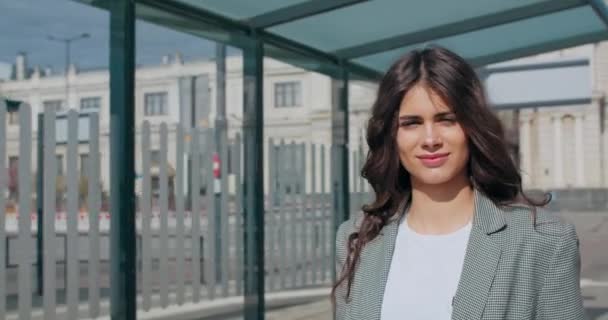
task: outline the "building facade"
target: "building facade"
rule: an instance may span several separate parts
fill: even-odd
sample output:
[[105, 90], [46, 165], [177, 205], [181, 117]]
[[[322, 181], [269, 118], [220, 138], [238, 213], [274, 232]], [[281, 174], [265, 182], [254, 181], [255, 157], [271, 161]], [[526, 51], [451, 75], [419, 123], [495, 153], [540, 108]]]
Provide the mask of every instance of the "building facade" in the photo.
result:
[[[160, 158], [160, 143], [159, 128], [162, 123], [167, 124], [169, 130], [167, 159], [170, 173], [174, 171], [176, 158], [175, 132], [178, 123], [185, 127], [214, 128], [216, 115], [216, 66], [214, 60], [205, 60], [184, 62], [178, 53], [171, 58], [165, 56], [158, 65], [137, 68], [135, 90], [136, 144], [136, 172], [141, 174], [141, 125], [145, 120], [151, 125], [151, 164], [156, 167]], [[265, 59], [264, 100], [265, 141], [305, 143], [330, 146], [331, 140], [332, 80], [327, 76], [307, 71], [269, 59]], [[39, 68], [28, 68], [25, 55], [20, 55], [16, 58], [14, 79], [0, 81], [0, 96], [27, 103], [31, 106], [33, 137], [37, 135], [37, 115], [47, 108], [54, 108], [61, 119], [69, 109], [76, 109], [83, 117], [94, 112], [99, 116], [101, 160], [101, 178], [103, 190], [107, 190], [109, 182], [109, 156], [110, 118], [109, 73], [107, 69], [79, 71], [74, 65], [70, 66], [67, 77], [63, 74], [55, 75]], [[226, 115], [228, 140], [232, 141], [241, 132], [243, 105], [243, 78], [242, 61], [240, 57], [228, 56], [226, 63]], [[362, 82], [352, 82], [350, 89], [351, 102], [350, 123], [350, 147], [355, 151], [362, 143], [365, 121], [376, 90], [375, 85]], [[7, 153], [11, 163], [18, 163], [18, 113], [8, 113], [8, 136]], [[57, 143], [58, 175], [62, 176], [66, 169], [65, 144]], [[79, 144], [79, 165], [81, 172], [88, 157], [88, 143]], [[33, 147], [31, 169], [36, 170], [36, 151]], [[87, 124], [79, 130], [88, 130]], [[158, 170], [152, 169], [152, 174], [158, 174]], [[268, 177], [268, 160], [265, 165]], [[264, 149], [268, 153], [268, 142]], [[137, 188], [141, 189], [141, 183], [137, 183]], [[329, 152], [325, 156], [329, 162]]]
[[[608, 43], [598, 43], [520, 59], [481, 69], [482, 78], [490, 82], [483, 74], [494, 68], [538, 69], [538, 65], [572, 59], [586, 61], [588, 82], [580, 85], [589, 92], [584, 99], [562, 99], [555, 106], [545, 102], [535, 105], [534, 101], [508, 103], [516, 97], [497, 97], [507, 88], [504, 84], [488, 94], [491, 101], [500, 101], [497, 112], [505, 125], [512, 152], [522, 171], [524, 189], [608, 188], [608, 138], [605, 131], [608, 120], [605, 109], [605, 95], [608, 90]], [[175, 128], [179, 123], [187, 127], [214, 127], [216, 112], [216, 66], [214, 60], [183, 61], [177, 53], [174, 57], [164, 57], [158, 65], [138, 68], [136, 72], [135, 102], [137, 131], [136, 172], [141, 173], [141, 124], [147, 120], [152, 127], [151, 146], [151, 162], [158, 165], [160, 143], [158, 132], [161, 122], [169, 126], [169, 141], [175, 141]], [[264, 130], [265, 140], [327, 145], [331, 143], [332, 80], [326, 76], [266, 58], [264, 85]], [[55, 108], [60, 115], [69, 109], [77, 109], [81, 114], [97, 113], [100, 120], [101, 173], [102, 187], [107, 191], [109, 180], [109, 73], [107, 69], [80, 71], [71, 65], [67, 76], [27, 66], [26, 56], [22, 55], [16, 58], [14, 78], [0, 82], [0, 96], [29, 103], [32, 109], [32, 128], [37, 131], [37, 115], [46, 108]], [[349, 148], [354, 151], [364, 146], [365, 125], [376, 91], [376, 84], [354, 81], [349, 89], [350, 109], [350, 133]], [[240, 56], [227, 57], [226, 84], [226, 112], [228, 140], [232, 140], [241, 132], [243, 95], [242, 62]], [[18, 162], [18, 115], [11, 112], [8, 117], [9, 126], [7, 152], [9, 165]], [[58, 174], [65, 172], [65, 146], [58, 144]], [[170, 167], [175, 168], [175, 143], [169, 143], [167, 159]], [[82, 142], [79, 147], [80, 165], [87, 161], [88, 145]], [[556, 79], [572, 89], [575, 78]], [[556, 87], [548, 87], [547, 95], [561, 91]], [[31, 168], [35, 171], [36, 155], [33, 149]], [[541, 82], [528, 86], [534, 91], [542, 86]], [[264, 166], [268, 169], [268, 158]], [[514, 95], [525, 94], [517, 91]]]
[[[591, 189], [608, 187], [608, 163], [606, 127], [605, 97], [608, 87], [607, 59], [608, 43], [602, 42], [526, 58], [510, 63], [512, 65], [523, 64], [542, 65], [548, 63], [562, 64], [554, 71], [545, 71], [545, 79], [552, 77], [556, 84], [546, 89], [547, 94], [557, 98], [553, 102], [525, 103], [525, 107], [515, 110], [498, 111], [505, 121], [509, 137], [515, 141], [525, 189], [555, 190], [560, 189]], [[545, 80], [531, 79], [522, 90], [541, 91]], [[582, 65], [575, 61], [583, 61]]]

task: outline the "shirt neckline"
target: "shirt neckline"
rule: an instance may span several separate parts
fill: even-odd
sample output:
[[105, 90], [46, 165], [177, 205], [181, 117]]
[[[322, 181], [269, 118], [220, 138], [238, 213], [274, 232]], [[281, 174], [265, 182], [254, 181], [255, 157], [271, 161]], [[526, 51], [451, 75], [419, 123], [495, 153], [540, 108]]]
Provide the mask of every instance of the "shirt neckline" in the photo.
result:
[[413, 229], [409, 227], [407, 220], [407, 216], [405, 216], [401, 223], [402, 224], [401, 228], [404, 228], [405, 231], [410, 234], [417, 238], [426, 239], [443, 239], [455, 237], [459, 236], [463, 233], [467, 233], [471, 230], [472, 226], [472, 219], [469, 220], [469, 222], [458, 229], [449, 233], [443, 234], [422, 234], [417, 232]]

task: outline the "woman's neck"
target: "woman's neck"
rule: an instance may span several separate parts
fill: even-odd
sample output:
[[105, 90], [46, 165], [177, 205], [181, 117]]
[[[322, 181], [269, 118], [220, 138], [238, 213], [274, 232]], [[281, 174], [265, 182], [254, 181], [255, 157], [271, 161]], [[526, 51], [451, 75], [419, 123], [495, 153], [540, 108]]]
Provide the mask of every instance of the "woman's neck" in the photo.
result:
[[425, 185], [413, 182], [412, 185], [412, 200], [411, 205], [408, 211], [407, 220], [408, 226], [418, 233], [425, 234], [445, 234], [450, 233], [459, 229], [465, 225], [472, 219], [474, 212], [474, 191], [467, 178], [439, 185]]

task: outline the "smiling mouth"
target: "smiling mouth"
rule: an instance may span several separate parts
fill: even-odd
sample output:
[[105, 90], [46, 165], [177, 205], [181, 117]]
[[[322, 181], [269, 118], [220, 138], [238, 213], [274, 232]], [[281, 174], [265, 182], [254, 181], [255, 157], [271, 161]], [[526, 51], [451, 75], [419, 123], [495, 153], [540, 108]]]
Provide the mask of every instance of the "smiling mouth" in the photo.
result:
[[423, 155], [417, 157], [423, 160], [433, 160], [441, 158], [446, 157], [450, 154], [448, 153], [439, 153], [441, 154]]
[[449, 153], [445, 153], [441, 154], [431, 155], [418, 156], [424, 166], [430, 168], [434, 168], [442, 166], [447, 160], [449, 155]]

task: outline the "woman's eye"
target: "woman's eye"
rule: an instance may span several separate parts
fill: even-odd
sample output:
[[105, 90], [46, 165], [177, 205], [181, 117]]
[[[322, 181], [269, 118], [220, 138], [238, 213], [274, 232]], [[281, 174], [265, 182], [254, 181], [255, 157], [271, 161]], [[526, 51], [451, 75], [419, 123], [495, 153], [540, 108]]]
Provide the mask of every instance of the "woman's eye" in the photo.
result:
[[450, 118], [445, 118], [441, 120], [442, 123], [451, 124], [455, 123], [456, 121], [456, 119]]
[[412, 127], [418, 123], [415, 122], [402, 122], [400, 125], [400, 126], [405, 127]]

